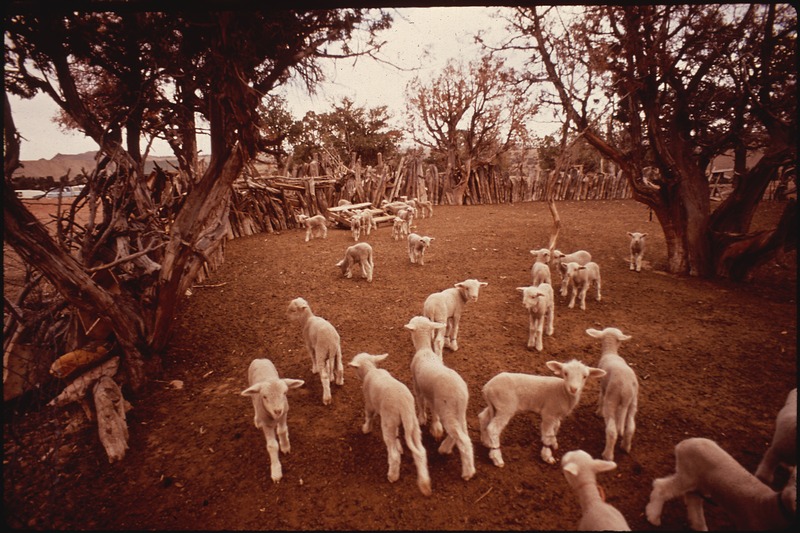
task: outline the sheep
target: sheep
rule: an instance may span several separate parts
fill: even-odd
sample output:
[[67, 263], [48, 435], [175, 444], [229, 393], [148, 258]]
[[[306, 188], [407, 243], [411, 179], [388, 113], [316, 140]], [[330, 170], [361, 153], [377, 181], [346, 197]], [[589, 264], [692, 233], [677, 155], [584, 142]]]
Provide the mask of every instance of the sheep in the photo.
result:
[[602, 378], [606, 372], [600, 368], [589, 367], [574, 359], [566, 363], [555, 361], [548, 361], [545, 365], [559, 377], [502, 372], [493, 377], [483, 386], [482, 393], [487, 406], [478, 416], [480, 424], [481, 441], [490, 451], [489, 457], [497, 467], [503, 467], [504, 463], [500, 449], [500, 435], [511, 419], [518, 413], [532, 412], [541, 414], [541, 438], [543, 445], [540, 457], [549, 464], [555, 464], [556, 460], [551, 452], [558, 449], [556, 435], [562, 421], [578, 404], [582, 390], [588, 378]]
[[551, 274], [550, 267], [545, 263], [539, 262], [535, 262], [532, 266], [531, 270], [532, 280], [532, 285], [537, 286], [542, 283], [551, 284]]
[[401, 201], [397, 201], [389, 202], [384, 199], [381, 203], [381, 208], [390, 214], [397, 215], [399, 210], [404, 209], [410, 207], [408, 203]]
[[359, 240], [363, 224], [363, 220], [360, 213], [354, 213], [350, 218], [350, 224], [352, 235], [355, 241]]
[[581, 506], [582, 515], [576, 529], [580, 531], [629, 531], [630, 528], [626, 520], [619, 510], [604, 501], [600, 488], [596, 481], [596, 473], [605, 472], [615, 469], [617, 465], [613, 461], [594, 459], [586, 452], [582, 450], [574, 450], [564, 454], [562, 461], [562, 471], [569, 485], [577, 495]]
[[567, 296], [568, 290], [571, 285], [572, 293], [568, 307], [573, 308], [575, 304], [576, 295], [578, 295], [580, 300], [580, 309], [586, 310], [585, 300], [589, 287], [594, 283], [596, 290], [596, 300], [601, 302], [601, 279], [599, 265], [593, 262], [589, 262], [585, 265], [581, 265], [576, 262], [563, 263], [559, 263], [563, 278], [561, 292], [561, 296]]
[[549, 264], [551, 255], [549, 248], [542, 248], [537, 250], [530, 250], [529, 253], [535, 257], [534, 263], [542, 263]]
[[648, 233], [632, 232], [627, 232], [627, 235], [631, 237], [630, 244], [630, 265], [629, 270], [639, 272], [641, 271], [642, 258], [645, 247], [645, 238]]
[[408, 242], [408, 253], [411, 264], [416, 263], [424, 266], [424, 256], [425, 252], [435, 238], [426, 236], [421, 236], [415, 233], [410, 233], [407, 238]]
[[340, 340], [340, 336], [332, 324], [323, 318], [314, 315], [307, 301], [298, 297], [290, 302], [287, 312], [288, 318], [293, 322], [300, 323], [304, 344], [312, 362], [312, 373], [319, 373], [323, 389], [323, 404], [328, 406], [331, 402], [331, 394], [330, 385], [331, 375], [335, 379], [335, 383], [340, 386], [344, 384], [344, 376]]
[[374, 219], [372, 212], [368, 209], [364, 209], [359, 212], [360, 217], [361, 221], [362, 231], [366, 231], [366, 235], [370, 235], [372, 229], [377, 229], [377, 224]]
[[301, 214], [297, 217], [299, 222], [305, 225], [306, 229], [305, 242], [309, 241], [311, 237], [317, 238], [321, 230], [323, 240], [327, 238], [328, 229], [327, 227], [328, 223], [326, 218], [322, 215], [316, 215], [311, 217]]
[[399, 240], [402, 235], [409, 235], [408, 227], [405, 221], [402, 218], [396, 217], [393, 220], [392, 234], [391, 235], [394, 240]]
[[703, 438], [688, 438], [675, 445], [675, 474], [653, 480], [651, 493], [645, 512], [648, 522], [659, 527], [664, 503], [674, 498], [683, 497], [687, 512], [690, 528], [706, 532], [707, 528], [703, 510], [704, 498], [713, 501], [717, 507], [726, 511], [738, 529], [748, 530], [787, 529], [796, 521], [796, 466], [792, 470], [789, 481], [782, 491], [776, 492], [748, 471], [714, 441]]
[[427, 200], [417, 200], [417, 208], [422, 219], [433, 216], [433, 205], [431, 201]]
[[446, 327], [445, 323], [433, 322], [422, 316], [415, 316], [404, 327], [410, 331], [415, 351], [411, 364], [412, 388], [416, 401], [418, 421], [421, 426], [427, 422], [427, 411], [430, 410], [431, 418], [430, 432], [435, 439], [439, 439], [446, 434], [438, 449], [439, 454], [451, 454], [454, 445], [458, 447], [462, 468], [461, 477], [465, 480], [471, 479], [476, 473], [473, 448], [468, 432], [466, 413], [469, 399], [467, 384], [456, 371], [444, 365], [443, 358], [432, 350], [433, 333]]
[[409, 206], [406, 207], [397, 211], [396, 216], [404, 221], [404, 232], [407, 236], [413, 224], [413, 220], [416, 215], [416, 208]]
[[352, 205], [352, 202], [346, 199], [340, 199], [337, 204], [337, 206]]
[[622, 436], [622, 449], [629, 454], [635, 430], [635, 417], [638, 405], [638, 380], [635, 372], [618, 353], [620, 343], [631, 339], [631, 336], [623, 334], [618, 328], [608, 327], [601, 331], [593, 328], [586, 329], [586, 333], [595, 338], [601, 339], [601, 357], [597, 366], [607, 372], [601, 381], [598, 401], [597, 414], [602, 415], [605, 422], [606, 439], [602, 459], [609, 461], [614, 461], [614, 450], [618, 436]]
[[248, 371], [248, 388], [241, 392], [241, 396], [250, 396], [253, 402], [255, 427], [262, 429], [265, 437], [267, 450], [270, 460], [271, 480], [277, 484], [282, 478], [282, 468], [279, 458], [279, 450], [285, 454], [290, 452], [290, 445], [287, 421], [289, 406], [287, 395], [288, 390], [300, 387], [304, 384], [304, 380], [285, 378], [281, 379], [272, 361], [265, 358], [255, 359], [250, 363]]
[[538, 351], [542, 351], [543, 347], [543, 335], [545, 322], [547, 322], [547, 335], [551, 336], [554, 331], [553, 321], [554, 315], [554, 298], [552, 286], [548, 283], [542, 283], [537, 286], [523, 287], [517, 287], [518, 291], [522, 292], [522, 298], [523, 306], [528, 310], [529, 316], [529, 335], [527, 345], [528, 349], [534, 348]]
[[436, 337], [434, 341], [434, 351], [441, 357], [445, 346], [452, 351], [458, 351], [457, 340], [461, 315], [465, 304], [470, 301], [474, 302], [478, 300], [480, 288], [486, 286], [489, 282], [482, 282], [476, 279], [468, 279], [454, 285], [454, 287], [429, 295], [423, 303], [423, 315], [436, 322], [447, 323], [446, 331], [437, 331]]
[[365, 421], [362, 427], [363, 434], [370, 433], [375, 414], [380, 416], [382, 435], [387, 449], [389, 466], [387, 477], [390, 482], [399, 480], [402, 445], [399, 438], [399, 427], [403, 426], [406, 444], [411, 452], [417, 471], [417, 483], [420, 490], [426, 496], [431, 495], [431, 483], [428, 470], [426, 451], [422, 443], [420, 427], [416, 416], [414, 398], [406, 385], [393, 377], [387, 370], [378, 368], [377, 364], [387, 358], [389, 354], [373, 355], [362, 352], [354, 356], [349, 365], [357, 369], [358, 374], [361, 379], [365, 406]]
[[755, 476], [766, 484], [772, 486], [775, 472], [778, 465], [795, 466], [797, 462], [796, 434], [797, 430], [797, 391], [795, 387], [787, 396], [785, 404], [779, 412], [776, 418], [775, 429], [771, 445], [766, 452], [756, 470]]
[[[565, 254], [559, 250], [552, 250], [550, 261], [557, 266], [561, 263], [577, 262], [581, 265], [585, 265], [592, 260], [592, 256], [588, 251], [580, 250], [573, 252], [569, 254]], [[568, 279], [561, 270], [560, 272], [562, 285], [561, 290], [563, 294], [566, 290]]]
[[335, 264], [340, 268], [343, 275], [348, 279], [352, 278], [352, 271], [356, 264], [360, 266], [362, 277], [366, 278], [368, 282], [372, 282], [373, 278], [374, 264], [373, 250], [370, 244], [365, 242], [361, 242], [351, 246], [346, 249], [344, 258]]

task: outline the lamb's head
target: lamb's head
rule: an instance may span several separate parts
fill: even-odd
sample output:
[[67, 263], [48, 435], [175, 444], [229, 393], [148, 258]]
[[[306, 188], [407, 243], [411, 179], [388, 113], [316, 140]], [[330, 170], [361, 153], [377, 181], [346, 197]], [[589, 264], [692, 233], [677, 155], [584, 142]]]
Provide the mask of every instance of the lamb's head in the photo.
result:
[[388, 353], [378, 355], [374, 355], [363, 352], [355, 355], [348, 365], [357, 369], [359, 377], [363, 379], [369, 371], [378, 367], [377, 363], [378, 363], [384, 360], [388, 357]]
[[564, 382], [564, 386], [567, 393], [576, 398], [579, 398], [588, 378], [601, 378], [606, 375], [606, 371], [601, 369], [587, 366], [581, 362], [574, 359], [566, 363], [562, 363], [557, 361], [548, 361], [546, 365], [555, 375], [561, 377]]
[[592, 337], [601, 339], [604, 341], [607, 339], [614, 339], [618, 343], [629, 340], [633, 337], [624, 334], [619, 328], [611, 327], [607, 327], [602, 330], [598, 330], [593, 328], [586, 329], [586, 333]]
[[467, 280], [457, 283], [453, 286], [460, 289], [462, 296], [465, 301], [477, 302], [480, 288], [488, 285], [488, 282], [482, 282], [476, 279], [467, 279]]
[[550, 262], [550, 250], [546, 248], [542, 248], [537, 250], [530, 250], [530, 254], [535, 257], [535, 262], [539, 262], [547, 264]]
[[304, 380], [285, 378], [281, 379], [269, 380], [253, 384], [248, 388], [241, 392], [241, 396], [257, 396], [260, 403], [269, 417], [275, 420], [280, 419], [287, 411], [288, 407], [287, 394], [288, 390], [300, 387], [304, 384]]
[[297, 215], [297, 219], [300, 224], [306, 224], [306, 221], [310, 218], [306, 215], [301, 213]]
[[641, 249], [644, 243], [644, 240], [648, 233], [632, 232], [627, 232], [627, 234], [631, 239], [631, 246], [636, 248]]
[[595, 482], [597, 473], [613, 470], [617, 467], [616, 462], [597, 459], [593, 459], [588, 453], [582, 450], [574, 450], [564, 454], [562, 458], [562, 471], [570, 487], [575, 488], [585, 484]]
[[416, 350], [426, 347], [431, 349], [436, 331], [446, 328], [446, 324], [432, 321], [426, 317], [422, 316], [416, 316], [411, 318], [404, 327], [411, 331], [412, 341]]
[[287, 316], [290, 320], [294, 321], [298, 321], [305, 317], [306, 315], [311, 313], [310, 307], [307, 301], [302, 298], [298, 297], [291, 301], [288, 307], [287, 312]]
[[516, 289], [522, 293], [522, 301], [525, 308], [530, 310], [539, 306], [540, 302], [544, 302], [547, 297], [547, 292], [540, 286], [529, 286], [527, 287], [517, 287]]

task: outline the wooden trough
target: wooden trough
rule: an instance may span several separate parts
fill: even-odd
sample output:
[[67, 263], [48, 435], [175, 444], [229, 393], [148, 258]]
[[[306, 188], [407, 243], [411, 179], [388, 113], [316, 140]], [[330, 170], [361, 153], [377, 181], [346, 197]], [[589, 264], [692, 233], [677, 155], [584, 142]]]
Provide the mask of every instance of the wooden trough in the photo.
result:
[[337, 225], [346, 229], [351, 229], [350, 222], [350, 217], [358, 211], [367, 210], [371, 212], [373, 219], [378, 226], [385, 225], [391, 225], [395, 216], [391, 214], [387, 214], [384, 209], [373, 207], [371, 202], [365, 202], [361, 203], [344, 205], [328, 208], [327, 213], [327, 218], [337, 224]]

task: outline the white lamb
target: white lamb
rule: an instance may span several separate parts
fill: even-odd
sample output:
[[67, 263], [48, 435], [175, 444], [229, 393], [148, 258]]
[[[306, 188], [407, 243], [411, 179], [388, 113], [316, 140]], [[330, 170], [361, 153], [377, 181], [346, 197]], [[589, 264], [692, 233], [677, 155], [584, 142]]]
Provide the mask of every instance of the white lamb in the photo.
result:
[[241, 396], [250, 396], [253, 402], [255, 427], [262, 429], [266, 440], [266, 446], [270, 460], [271, 480], [277, 484], [282, 478], [282, 468], [279, 458], [279, 450], [284, 453], [290, 453], [290, 445], [287, 422], [287, 417], [289, 406], [287, 395], [288, 390], [300, 387], [304, 384], [304, 380], [285, 378], [281, 379], [273, 363], [268, 358], [253, 359], [248, 370], [248, 388], [241, 392]]
[[551, 251], [547, 248], [542, 248], [537, 250], [530, 250], [530, 254], [534, 256], [534, 263], [543, 263], [550, 264]]
[[768, 485], [772, 485], [776, 469], [780, 464], [789, 467], [797, 465], [797, 448], [796, 444], [797, 430], [797, 390], [795, 387], [787, 396], [785, 404], [779, 412], [776, 418], [775, 429], [771, 444], [762, 459], [754, 475]]
[[402, 218], [396, 217], [393, 220], [392, 234], [391, 235], [394, 240], [398, 240], [404, 235], [408, 235], [409, 233], [408, 228], [405, 222]]
[[541, 352], [543, 348], [543, 337], [545, 322], [547, 322], [547, 335], [551, 336], [554, 331], [553, 321], [554, 315], [554, 296], [552, 286], [548, 283], [542, 283], [537, 286], [523, 287], [517, 287], [518, 291], [522, 292], [522, 302], [524, 307], [528, 310], [529, 318], [529, 335], [527, 343], [528, 348], [534, 348]]
[[556, 436], [562, 420], [577, 406], [582, 391], [588, 378], [601, 378], [606, 374], [602, 369], [589, 367], [574, 359], [566, 363], [548, 361], [545, 365], [559, 377], [503, 372], [496, 375], [485, 384], [482, 391], [487, 407], [478, 415], [482, 442], [490, 451], [489, 455], [495, 465], [499, 467], [504, 466], [500, 445], [500, 435], [511, 419], [518, 413], [532, 412], [541, 414], [541, 438], [543, 445], [541, 452], [542, 459], [549, 464], [555, 464], [556, 460], [551, 451], [559, 449]]
[[618, 466], [612, 461], [594, 459], [586, 452], [582, 450], [576, 450], [565, 453], [562, 459], [562, 471], [568, 483], [578, 497], [582, 511], [582, 515], [576, 529], [580, 531], [629, 531], [630, 528], [626, 520], [619, 510], [605, 502], [596, 480], [596, 473], [611, 471]]
[[551, 263], [554, 263], [559, 269], [558, 269], [561, 276], [561, 291], [564, 295], [567, 287], [568, 279], [564, 274], [564, 271], [560, 269], [560, 263], [576, 262], [581, 265], [585, 265], [592, 260], [592, 256], [588, 251], [580, 250], [573, 252], [569, 254], [565, 254], [559, 250], [553, 250], [551, 256]]
[[735, 459], [713, 441], [705, 438], [688, 438], [675, 445], [675, 473], [667, 477], [655, 479], [645, 512], [648, 522], [659, 527], [664, 503], [674, 498], [682, 497], [685, 503], [690, 527], [695, 530], [707, 531], [703, 508], [704, 499], [708, 499], [729, 514], [736, 527], [743, 530], [787, 530], [796, 521], [796, 467], [792, 469], [789, 481], [782, 491], [776, 492], [749, 472]]
[[469, 437], [466, 414], [469, 397], [467, 385], [461, 376], [454, 370], [444, 365], [442, 358], [432, 350], [432, 342], [434, 331], [439, 331], [445, 327], [444, 323], [431, 322], [427, 317], [415, 316], [404, 327], [411, 331], [412, 342], [416, 351], [411, 363], [412, 387], [416, 401], [418, 420], [421, 426], [427, 422], [427, 410], [431, 413], [430, 433], [437, 440], [446, 434], [438, 449], [439, 454], [451, 454], [454, 445], [458, 447], [462, 466], [462, 478], [469, 481], [475, 473], [473, 446]]
[[607, 372], [601, 381], [597, 412], [603, 416], [605, 423], [606, 442], [602, 457], [608, 461], [614, 461], [614, 451], [618, 436], [622, 436], [622, 449], [629, 454], [635, 430], [635, 417], [638, 405], [638, 380], [635, 372], [618, 353], [620, 342], [632, 339], [616, 328], [610, 327], [601, 331], [591, 328], [585, 332], [595, 338], [601, 339], [601, 357], [597, 366]]
[[410, 233], [407, 238], [408, 242], [408, 254], [411, 263], [424, 265], [424, 256], [425, 252], [430, 245], [434, 238], [426, 236], [421, 236], [415, 233]]
[[634, 270], [637, 272], [641, 272], [641, 267], [644, 249], [645, 249], [645, 238], [648, 233], [632, 232], [627, 232], [627, 235], [631, 237], [630, 244], [630, 270]]
[[389, 202], [384, 199], [381, 203], [381, 208], [385, 210], [388, 213], [396, 216], [399, 210], [408, 208], [409, 204], [405, 202], [401, 201], [397, 201]]
[[343, 275], [348, 279], [352, 278], [352, 271], [357, 265], [360, 266], [362, 277], [366, 278], [368, 282], [372, 282], [373, 278], [374, 264], [373, 250], [370, 244], [365, 242], [360, 242], [347, 248], [343, 259], [336, 263], [336, 266], [340, 268]]
[[567, 296], [569, 288], [572, 288], [571, 298], [568, 307], [573, 308], [575, 304], [576, 295], [579, 296], [581, 310], [586, 310], [585, 298], [590, 286], [594, 283], [596, 290], [596, 300], [601, 302], [601, 279], [599, 265], [593, 262], [582, 265], [576, 262], [563, 263], [559, 263], [563, 278], [561, 292], [561, 296]]
[[409, 206], [406, 207], [397, 211], [396, 216], [404, 221], [404, 232], [406, 235], [410, 233], [413, 222], [416, 215], [416, 208]]
[[361, 232], [363, 225], [363, 221], [362, 217], [360, 213], [354, 213], [350, 218], [350, 225], [352, 234], [354, 241], [358, 241], [360, 237]]
[[331, 401], [330, 379], [332, 375], [337, 385], [344, 385], [344, 376], [340, 340], [340, 336], [332, 324], [323, 318], [314, 315], [307, 301], [302, 298], [296, 298], [290, 302], [287, 312], [287, 316], [291, 321], [299, 323], [302, 329], [302, 336], [307, 352], [311, 358], [312, 364], [312, 373], [319, 373], [323, 389], [323, 404], [328, 405]]
[[453, 351], [459, 350], [457, 341], [460, 320], [465, 304], [470, 301], [474, 302], [478, 300], [480, 288], [486, 286], [489, 282], [481, 282], [476, 279], [468, 279], [454, 285], [454, 287], [429, 295], [426, 299], [423, 306], [423, 315], [434, 321], [448, 324], [445, 332], [437, 331], [434, 343], [434, 351], [441, 356], [445, 346]]
[[324, 239], [326, 239], [328, 230], [327, 225], [327, 219], [322, 215], [316, 215], [312, 217], [302, 214], [297, 217], [299, 222], [305, 225], [306, 229], [305, 242], [308, 242], [312, 236], [317, 239], [320, 235]]
[[433, 216], [433, 203], [429, 200], [417, 200], [417, 208], [422, 219]]
[[365, 405], [365, 421], [361, 430], [366, 434], [371, 431], [375, 415], [380, 416], [382, 434], [388, 455], [388, 481], [393, 482], [399, 479], [401, 456], [403, 450], [399, 435], [400, 426], [403, 426], [406, 444], [411, 452], [417, 471], [417, 483], [421, 492], [428, 497], [431, 493], [431, 483], [428, 470], [426, 451], [421, 440], [421, 432], [415, 411], [414, 398], [406, 385], [394, 378], [387, 370], [378, 368], [376, 364], [387, 358], [389, 354], [375, 355], [359, 352], [348, 365], [356, 368], [361, 379]]
[[543, 283], [552, 285], [550, 268], [547, 263], [539, 262], [535, 262], [532, 266], [531, 270], [532, 280], [532, 285], [537, 286]]
[[363, 209], [359, 213], [361, 220], [362, 231], [366, 231], [366, 235], [370, 235], [372, 229], [377, 229], [377, 224], [374, 219], [372, 212], [368, 209]]

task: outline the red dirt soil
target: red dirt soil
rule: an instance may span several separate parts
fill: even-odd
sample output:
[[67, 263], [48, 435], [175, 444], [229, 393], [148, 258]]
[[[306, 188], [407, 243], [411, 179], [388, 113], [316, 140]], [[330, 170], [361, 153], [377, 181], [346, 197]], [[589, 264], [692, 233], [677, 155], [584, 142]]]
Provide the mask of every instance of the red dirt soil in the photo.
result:
[[[530, 284], [531, 250], [546, 246], [552, 221], [545, 203], [474, 206], [436, 206], [433, 218], [415, 221], [415, 232], [435, 238], [422, 266], [409, 264], [405, 242], [391, 239], [391, 227], [382, 227], [366, 238], [376, 251], [374, 281], [344, 278], [334, 265], [353, 242], [350, 232], [331, 228], [327, 239], [304, 242], [303, 230], [241, 238], [227, 243], [225, 265], [183, 301], [162, 369], [129, 411], [130, 447], [123, 461], [110, 465], [92, 423], [85, 422], [68, 432], [67, 421], [82, 414], [79, 405], [57, 410], [44, 407], [4, 427], [4, 513], [9, 526], [35, 529], [500, 530], [567, 530], [576, 528], [581, 511], [559, 468], [540, 460], [539, 415], [516, 415], [501, 436], [506, 467], [494, 467], [480, 441], [477, 414], [485, 406], [480, 388], [499, 371], [550, 374], [544, 362], [577, 358], [592, 366], [599, 360], [600, 344], [584, 330], [614, 326], [633, 337], [619, 350], [640, 377], [640, 397], [632, 454], [616, 451], [617, 469], [598, 476], [609, 502], [621, 510], [633, 530], [686, 529], [688, 525], [682, 500], [666, 504], [661, 528], [652, 527], [643, 516], [653, 479], [674, 471], [673, 446], [684, 438], [698, 436], [714, 439], [752, 473], [772, 438], [775, 416], [796, 383], [796, 252], [760, 267], [752, 283], [742, 284], [666, 275], [666, 248], [659, 225], [649, 220], [647, 208], [633, 201], [559, 202], [562, 227], [557, 247], [564, 251], [587, 248], [602, 270], [602, 302], [590, 290], [584, 310], [567, 308], [567, 299], [556, 295], [555, 334], [545, 338], [542, 353], [526, 349], [528, 322], [517, 287]], [[387, 481], [387, 454], [377, 424], [371, 434], [362, 434], [363, 402], [360, 380], [347, 364], [357, 352], [390, 353], [382, 366], [409, 386], [413, 349], [405, 323], [420, 312], [426, 296], [470, 277], [488, 282], [477, 302], [468, 304], [462, 318], [458, 352], [445, 351], [443, 360], [467, 381], [470, 397], [467, 414], [478, 473], [470, 481], [461, 480], [459, 453], [442, 456], [426, 425], [423, 432], [434, 493], [426, 498], [419, 492], [410, 453], [403, 453], [400, 480]], [[304, 387], [289, 392], [291, 454], [281, 455], [284, 477], [278, 485], [271, 481], [263, 434], [254, 427], [251, 399], [242, 396], [249, 362], [258, 356], [272, 359], [283, 377], [305, 379]], [[284, 319], [290, 299], [305, 297], [315, 314], [330, 320], [341, 335], [345, 367], [345, 385], [332, 385], [333, 403], [324, 407], [319, 377], [313, 374], [296, 325]], [[576, 410], [560, 425], [557, 458], [578, 447], [598, 458], [604, 446], [604, 422], [595, 412], [599, 383], [590, 381]], [[643, 272], [628, 271], [628, 231], [648, 232]], [[766, 228], [778, 219], [784, 204], [764, 202], [754, 225]], [[705, 504], [710, 529], [733, 529], [735, 525], [716, 505]], [[180, 390], [169, 382], [182, 380]]]

